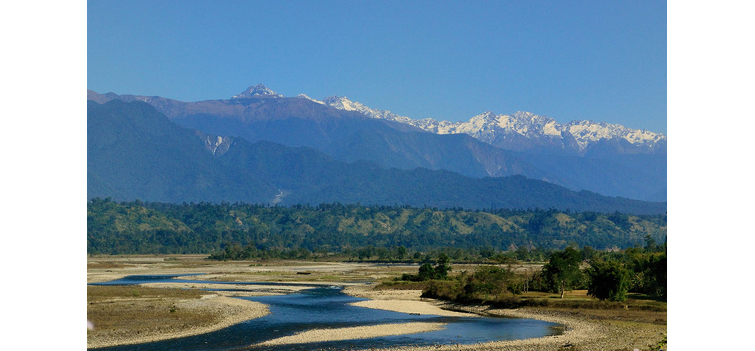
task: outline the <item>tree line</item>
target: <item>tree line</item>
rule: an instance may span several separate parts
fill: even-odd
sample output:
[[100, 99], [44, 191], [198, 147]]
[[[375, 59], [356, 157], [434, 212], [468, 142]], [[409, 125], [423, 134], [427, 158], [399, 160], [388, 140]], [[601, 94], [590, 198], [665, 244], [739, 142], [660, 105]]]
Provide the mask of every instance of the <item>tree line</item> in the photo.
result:
[[[666, 244], [657, 245], [652, 237], [648, 236], [644, 247], [628, 249], [616, 252], [597, 251], [589, 247], [579, 249], [570, 247], [552, 252], [540, 271], [528, 273], [516, 273], [509, 266], [489, 265], [481, 266], [471, 273], [464, 271], [454, 277], [422, 274], [429, 268], [422, 265], [417, 275], [404, 275], [399, 280], [414, 281], [428, 281], [427, 285], [423, 292], [423, 296], [461, 302], [486, 302], [496, 304], [524, 303], [515, 296], [530, 291], [538, 291], [556, 293], [563, 299], [565, 292], [575, 289], [586, 289], [588, 294], [601, 300], [616, 301], [625, 301], [630, 293], [638, 293], [661, 299], [665, 301], [667, 297], [667, 269]], [[450, 270], [447, 257], [439, 257], [438, 262], [443, 262], [446, 272]]]
[[309, 258], [333, 254], [365, 260], [405, 260], [422, 261], [432, 254], [434, 258], [442, 251], [454, 261], [510, 257], [521, 260], [544, 260], [549, 251], [563, 249], [568, 246], [590, 246], [597, 250], [618, 249], [640, 246], [647, 234], [660, 243], [666, 238], [666, 217], [662, 215], [637, 215], [618, 213], [575, 212], [546, 209], [512, 210], [499, 209], [473, 210], [401, 206], [365, 206], [357, 204], [323, 204], [315, 206], [297, 205], [285, 207], [240, 203], [191, 203], [175, 204], [134, 201], [118, 202], [107, 199], [93, 198], [87, 203], [87, 249], [89, 254], [178, 254], [191, 253], [212, 254], [229, 259], [285, 257], [290, 258]]

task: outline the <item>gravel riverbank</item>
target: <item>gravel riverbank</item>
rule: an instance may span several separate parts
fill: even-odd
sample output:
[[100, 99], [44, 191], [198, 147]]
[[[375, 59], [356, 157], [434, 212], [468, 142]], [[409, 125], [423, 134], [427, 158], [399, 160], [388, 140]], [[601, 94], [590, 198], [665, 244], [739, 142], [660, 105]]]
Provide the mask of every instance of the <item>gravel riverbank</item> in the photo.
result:
[[468, 345], [439, 345], [428, 347], [409, 347], [393, 348], [389, 350], [415, 350], [419, 351], [442, 350], [509, 351], [547, 351], [572, 349], [581, 351], [620, 350], [646, 350], [662, 338], [666, 330], [666, 325], [650, 325], [646, 323], [620, 323], [603, 320], [591, 320], [573, 315], [573, 313], [532, 308], [512, 309], [493, 309], [453, 305], [454, 311], [447, 311], [451, 306], [435, 300], [420, 298], [421, 290], [391, 291], [376, 291], [363, 287], [347, 287], [344, 292], [354, 296], [373, 299], [359, 303], [361, 306], [395, 311], [434, 314], [469, 312], [509, 317], [535, 319], [562, 324], [567, 328], [562, 335], [530, 339], [492, 342]]

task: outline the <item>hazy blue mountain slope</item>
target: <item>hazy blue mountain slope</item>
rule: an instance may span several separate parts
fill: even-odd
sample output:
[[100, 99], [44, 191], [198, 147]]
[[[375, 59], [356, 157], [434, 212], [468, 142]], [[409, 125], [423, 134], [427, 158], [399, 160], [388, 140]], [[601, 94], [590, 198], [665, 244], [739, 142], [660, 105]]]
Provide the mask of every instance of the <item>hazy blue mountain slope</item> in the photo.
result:
[[220, 157], [226, 164], [237, 166], [267, 179], [282, 190], [281, 205], [331, 203], [329, 202], [395, 205], [428, 206], [445, 208], [458, 207], [473, 209], [492, 208], [555, 208], [582, 211], [646, 213], [665, 213], [665, 203], [654, 203], [618, 198], [607, 197], [586, 191], [575, 192], [554, 184], [525, 178], [521, 176], [474, 178], [443, 170], [431, 170], [419, 168], [413, 170], [385, 169], [374, 163], [362, 161], [347, 163], [337, 161], [322, 153], [308, 148], [292, 148], [269, 142], [251, 143], [239, 138], [228, 151]]
[[263, 202], [274, 198], [277, 189], [250, 173], [231, 169], [221, 163], [204, 148], [202, 141], [195, 132], [179, 127], [149, 105], [142, 102], [127, 103], [119, 100], [114, 100], [104, 104], [88, 101], [87, 165], [88, 181], [88, 197], [110, 197], [120, 200], [134, 200], [175, 202], [190, 201], [250, 201]]
[[305, 147], [294, 148], [266, 141], [253, 143], [240, 138], [209, 136], [176, 125], [146, 103], [114, 100], [103, 104], [90, 101], [88, 107], [88, 197], [111, 197], [117, 200], [133, 200], [172, 202], [230, 202], [273, 203], [279, 201], [284, 205], [303, 203], [316, 204], [329, 202], [444, 207], [460, 207], [472, 209], [493, 208], [552, 208], [603, 212], [660, 213], [665, 211], [665, 203], [654, 203], [607, 197], [588, 192], [574, 192], [553, 184], [521, 177], [474, 178], [443, 170], [431, 170], [420, 168], [414, 170], [386, 169], [372, 162], [361, 161], [350, 163], [338, 161], [321, 152]]
[[608, 156], [603, 158], [591, 157], [563, 156], [548, 154], [539, 154], [519, 152], [512, 152], [517, 157], [526, 160], [536, 168], [548, 170], [547, 181], [572, 189], [587, 189], [608, 196], [618, 196], [649, 201], [666, 201], [666, 154], [623, 154]]
[[527, 162], [514, 156], [509, 152], [478, 141], [466, 135], [438, 135], [425, 132], [401, 132], [388, 128], [361, 129], [355, 133], [335, 140], [326, 152], [337, 159], [349, 162], [365, 160], [392, 167], [409, 170], [419, 167], [430, 169], [444, 169], [472, 177], [501, 176], [524, 174], [535, 179], [545, 177], [545, 173], [537, 169]]

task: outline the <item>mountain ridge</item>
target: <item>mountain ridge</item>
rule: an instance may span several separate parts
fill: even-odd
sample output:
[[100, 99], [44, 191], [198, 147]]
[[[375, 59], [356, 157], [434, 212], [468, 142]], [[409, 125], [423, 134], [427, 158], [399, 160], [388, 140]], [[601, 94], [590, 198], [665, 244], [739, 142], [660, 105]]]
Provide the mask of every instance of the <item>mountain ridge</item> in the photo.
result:
[[117, 200], [136, 200], [177, 203], [189, 201], [271, 203], [279, 199], [281, 205], [331, 203], [360, 203], [364, 204], [426, 206], [447, 208], [458, 207], [471, 209], [494, 208], [555, 208], [582, 211], [639, 213], [661, 213], [665, 211], [665, 203], [655, 203], [604, 196], [587, 191], [576, 192], [557, 185], [520, 176], [492, 178], [471, 178], [449, 171], [418, 168], [412, 170], [386, 169], [375, 163], [360, 161], [349, 163], [338, 161], [319, 151], [305, 147], [295, 148], [265, 141], [252, 143], [242, 138], [231, 138], [211, 135], [178, 126], [150, 105], [140, 101], [127, 102], [115, 100], [100, 104], [92, 100], [88, 104], [88, 197], [112, 197]]
[[[436, 121], [431, 119], [417, 120], [394, 115], [387, 111], [372, 109], [343, 97], [330, 97], [320, 101], [301, 94], [291, 98], [278, 94], [260, 83], [227, 100], [209, 100], [194, 102], [183, 102], [156, 96], [101, 94], [88, 90], [88, 99], [101, 102], [113, 99], [147, 102], [181, 126], [201, 131], [208, 134], [243, 138], [252, 142], [266, 140], [294, 147], [312, 147], [342, 161], [353, 162], [360, 160], [375, 162], [387, 168], [394, 167], [409, 170], [414, 168], [445, 169], [474, 177], [497, 177], [518, 174], [564, 186], [573, 190], [588, 190], [606, 195], [645, 200], [666, 201], [665, 135], [654, 133], [657, 143], [638, 143], [644, 138], [641, 130], [633, 130], [620, 126], [590, 122], [570, 122], [573, 133], [550, 118], [526, 112], [520, 112], [508, 117], [487, 112], [463, 122]], [[607, 127], [624, 134], [612, 137]], [[580, 142], [579, 138], [592, 138], [590, 143]]]
[[[633, 129], [617, 124], [587, 120], [573, 120], [565, 124], [560, 124], [550, 117], [537, 115], [533, 113], [524, 111], [518, 111], [511, 115], [501, 114], [497, 115], [490, 111], [486, 111], [472, 117], [467, 121], [454, 122], [430, 118], [420, 119], [397, 115], [387, 110], [382, 110], [369, 107], [359, 102], [351, 101], [347, 97], [334, 95], [318, 100], [301, 93], [295, 97], [347, 111], [357, 111], [372, 118], [389, 120], [412, 125], [423, 130], [439, 134], [445, 134], [464, 133], [469, 135], [480, 134], [487, 125], [495, 125], [507, 131], [513, 131], [525, 135], [534, 133], [538, 131], [546, 135], [557, 135], [564, 131], [576, 136], [578, 141], [582, 147], [589, 142], [594, 142], [604, 138], [621, 137], [631, 143], [657, 143], [668, 139], [663, 133], [652, 132], [645, 129]], [[232, 97], [228, 100], [260, 97], [269, 98], [287, 98], [266, 87], [263, 83], [259, 83]], [[100, 94], [88, 89], [88, 99], [102, 103], [104, 100], [96, 98], [97, 95], [105, 95], [108, 99], [133, 97], [135, 100], [151, 102], [160, 97], [149, 97], [137, 95], [118, 95], [112, 92]]]
[[579, 120], [572, 121], [566, 124], [560, 124], [550, 117], [540, 116], [529, 112], [519, 111], [511, 115], [501, 114], [497, 115], [490, 111], [471, 117], [468, 121], [453, 122], [436, 120], [431, 118], [417, 119], [397, 115], [385, 110], [374, 109], [340, 96], [329, 96], [321, 102], [339, 109], [350, 111], [357, 111], [373, 118], [395, 121], [408, 124], [436, 134], [454, 134], [463, 133], [490, 144], [508, 149], [521, 151], [525, 149], [516, 147], [514, 143], [508, 143], [498, 138], [517, 134], [529, 139], [556, 139], [550, 143], [577, 154], [584, 155], [593, 144], [605, 139], [622, 139], [637, 147], [636, 152], [656, 152], [665, 150], [667, 138], [661, 133], [656, 133], [641, 129], [633, 129], [617, 124]]

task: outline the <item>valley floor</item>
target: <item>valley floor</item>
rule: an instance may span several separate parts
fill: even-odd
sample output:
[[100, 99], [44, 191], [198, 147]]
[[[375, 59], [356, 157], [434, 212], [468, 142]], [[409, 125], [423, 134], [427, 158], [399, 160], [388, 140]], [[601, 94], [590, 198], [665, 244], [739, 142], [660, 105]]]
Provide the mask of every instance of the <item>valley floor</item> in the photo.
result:
[[[569, 310], [526, 308], [513, 310], [478, 308], [445, 304], [441, 301], [420, 298], [421, 290], [374, 290], [370, 284], [343, 282], [377, 280], [405, 272], [416, 272], [417, 266], [382, 266], [358, 263], [288, 262], [259, 263], [255, 262], [223, 262], [205, 261], [201, 256], [163, 257], [146, 256], [142, 257], [93, 257], [88, 259], [88, 283], [109, 281], [129, 275], [144, 274], [178, 274], [205, 273], [201, 280], [234, 281], [262, 281], [289, 282], [302, 281], [307, 283], [347, 285], [345, 293], [371, 300], [354, 303], [360, 306], [409, 313], [444, 315], [470, 315], [469, 312], [514, 317], [539, 319], [566, 325], [566, 330], [563, 335], [523, 340], [495, 342], [471, 345], [456, 345], [410, 348], [392, 348], [406, 350], [618, 350], [647, 350], [661, 340], [666, 331], [665, 321], [660, 324], [600, 318]], [[87, 348], [147, 342], [207, 333], [242, 321], [260, 317], [269, 313], [265, 305], [251, 301], [231, 298], [235, 296], [285, 293], [287, 289], [301, 289], [296, 287], [268, 286], [263, 293], [257, 285], [255, 291], [201, 292], [194, 296], [171, 297], [162, 289], [185, 290], [212, 288], [212, 284], [152, 284], [142, 284], [143, 289], [156, 289], [159, 298], [149, 296], [152, 290], [137, 292], [132, 288], [125, 288], [106, 298], [96, 297], [93, 290], [88, 292], [88, 317], [95, 325], [87, 334]], [[442, 327], [431, 323], [416, 323], [398, 328], [394, 325], [384, 325], [367, 328], [346, 328], [326, 334], [310, 333], [276, 341], [283, 343], [295, 343], [316, 340], [337, 340], [433, 330]], [[140, 308], [166, 310], [164, 318], [176, 317], [176, 310], [202, 317], [181, 319], [182, 323], [164, 323], [159, 327], [144, 323], [113, 323], [96, 320], [95, 316], [117, 315], [115, 309], [136, 309]]]

